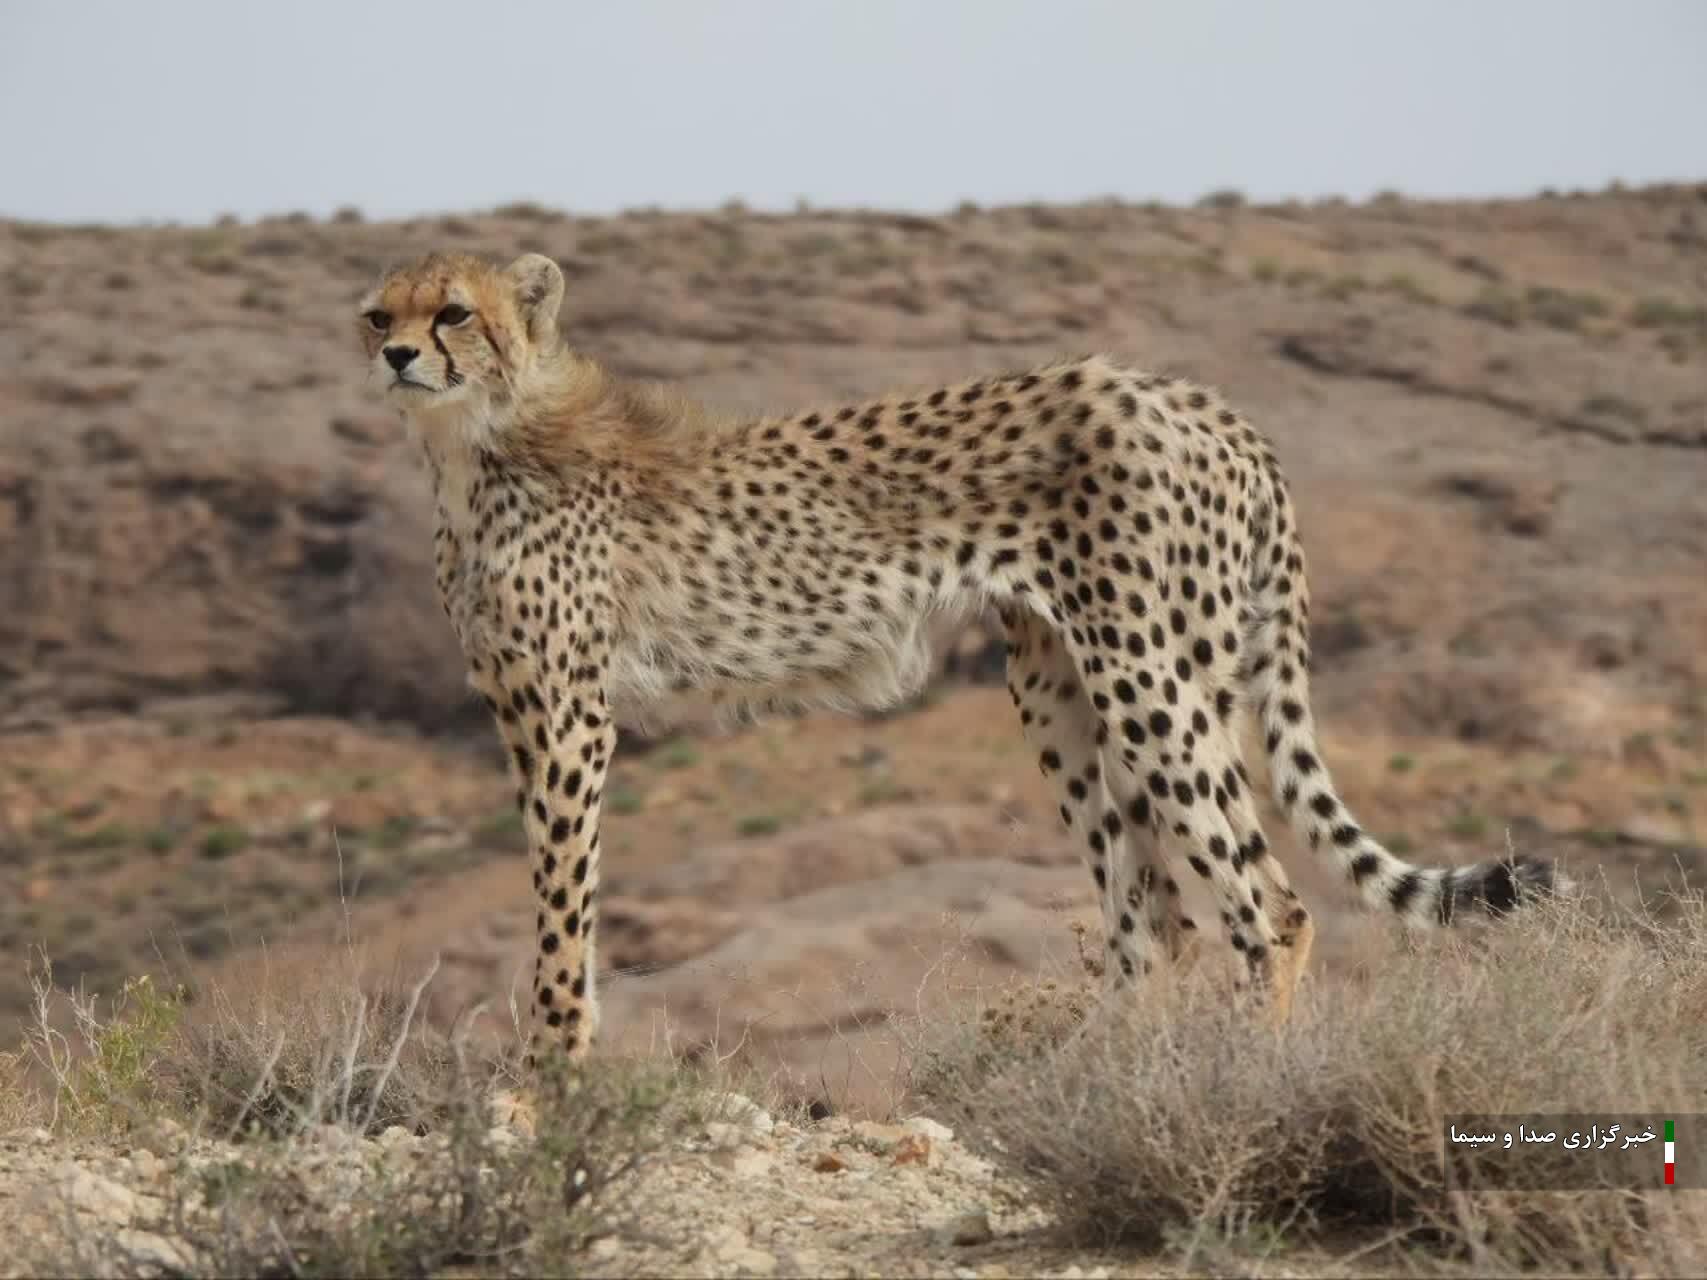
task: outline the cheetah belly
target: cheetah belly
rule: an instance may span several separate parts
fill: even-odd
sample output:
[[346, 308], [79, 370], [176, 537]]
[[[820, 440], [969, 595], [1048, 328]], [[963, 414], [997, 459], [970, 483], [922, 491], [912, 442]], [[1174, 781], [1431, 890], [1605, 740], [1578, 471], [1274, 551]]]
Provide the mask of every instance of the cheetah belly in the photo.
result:
[[609, 694], [618, 716], [644, 717], [666, 697], [697, 691], [738, 713], [815, 706], [847, 710], [882, 708], [903, 700], [923, 685], [931, 668], [926, 613], [920, 612], [910, 617], [830, 615], [804, 623], [758, 611], [724, 609], [711, 616], [652, 616], [626, 629], [611, 661]]

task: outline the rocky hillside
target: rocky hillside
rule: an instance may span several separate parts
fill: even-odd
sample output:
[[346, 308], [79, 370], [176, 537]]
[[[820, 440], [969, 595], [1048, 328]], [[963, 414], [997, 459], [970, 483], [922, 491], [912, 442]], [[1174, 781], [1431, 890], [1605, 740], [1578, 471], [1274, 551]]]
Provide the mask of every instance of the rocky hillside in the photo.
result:
[[[1433, 857], [1485, 856], [1511, 838], [1648, 887], [1700, 867], [1707, 754], [1707, 186], [1683, 186], [1500, 202], [1347, 204], [965, 208], [943, 217], [849, 212], [562, 215], [535, 207], [372, 225], [355, 216], [147, 230], [0, 223], [0, 752], [0, 936], [9, 955], [45, 943], [61, 980], [106, 987], [139, 968], [205, 965], [263, 938], [316, 940], [355, 921], [372, 945], [409, 961], [443, 951], [449, 987], [468, 999], [499, 997], [525, 953], [524, 884], [492, 742], [462, 691], [458, 661], [430, 588], [425, 484], [396, 424], [368, 386], [351, 335], [351, 305], [387, 261], [433, 247], [553, 254], [569, 276], [564, 332], [617, 369], [753, 411], [1021, 366], [1064, 350], [1102, 349], [1219, 384], [1274, 436], [1297, 490], [1315, 585], [1319, 707], [1335, 768], [1370, 827]], [[1090, 904], [998, 690], [975, 683], [1000, 670], [973, 642], [920, 708], [867, 723], [812, 717], [718, 739], [693, 730], [623, 757], [610, 799], [609, 944], [613, 1039], [645, 1041], [666, 1008], [693, 1040], [743, 1021], [802, 1077], [850, 1062], [855, 1029], [906, 999], [946, 948], [963, 947], [989, 981], [1072, 955], [1067, 923]], [[1378, 944], [1331, 924], [1323, 964]], [[0, 977], [0, 1011], [22, 1008], [22, 976]]]

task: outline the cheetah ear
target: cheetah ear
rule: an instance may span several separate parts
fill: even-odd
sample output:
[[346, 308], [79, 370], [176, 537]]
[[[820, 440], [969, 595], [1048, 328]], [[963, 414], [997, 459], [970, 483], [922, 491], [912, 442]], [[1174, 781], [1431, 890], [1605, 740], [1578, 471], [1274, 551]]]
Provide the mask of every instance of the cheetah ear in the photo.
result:
[[537, 253], [528, 253], [518, 258], [505, 269], [504, 275], [514, 290], [518, 309], [527, 326], [529, 341], [537, 347], [549, 344], [556, 335], [558, 315], [564, 292], [564, 280], [561, 270], [552, 259]]

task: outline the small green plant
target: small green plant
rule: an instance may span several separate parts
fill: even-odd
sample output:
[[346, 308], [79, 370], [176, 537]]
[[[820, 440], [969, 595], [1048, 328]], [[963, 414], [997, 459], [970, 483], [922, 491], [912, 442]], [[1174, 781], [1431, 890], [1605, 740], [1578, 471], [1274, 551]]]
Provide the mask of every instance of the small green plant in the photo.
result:
[[1407, 753], [1396, 753], [1388, 760], [1388, 767], [1391, 772], [1398, 774], [1409, 773], [1415, 766], [1415, 760], [1413, 756]]
[[884, 777], [875, 779], [862, 786], [858, 794], [859, 803], [863, 806], [877, 806], [908, 801], [916, 798], [916, 792], [911, 788], [891, 778]]
[[679, 769], [689, 767], [699, 762], [700, 754], [697, 745], [689, 739], [677, 738], [666, 743], [657, 750], [657, 758], [659, 765], [666, 769]]
[[1439, 299], [1408, 274], [1396, 273], [1387, 277], [1382, 283], [1381, 287], [1383, 291], [1411, 302], [1426, 305], [1434, 305]]
[[[42, 1013], [28, 1036], [28, 1050], [53, 1083], [54, 1116], [77, 1131], [126, 1131], [147, 1113], [158, 1082], [157, 1067], [178, 1031], [187, 994], [180, 985], [163, 989], [146, 974], [126, 979], [107, 1016], [99, 1015], [95, 996], [73, 999], [73, 1010], [84, 1053], [74, 1054], [65, 1038], [54, 1031]], [[54, 990], [51, 963], [44, 953], [31, 963], [29, 977], [39, 1012], [48, 1008]]]
[[613, 783], [606, 794], [605, 805], [613, 813], [619, 815], [630, 815], [638, 813], [645, 807], [645, 796], [640, 790], [624, 783]]
[[387, 817], [372, 833], [370, 838], [375, 848], [383, 850], [395, 850], [409, 841], [416, 833], [419, 827], [419, 822], [413, 815], [398, 814]]
[[512, 807], [507, 807], [479, 823], [475, 833], [478, 838], [485, 841], [502, 842], [511, 842], [521, 837], [524, 832], [524, 824], [520, 813]]
[[1630, 312], [1630, 322], [1640, 328], [1689, 329], [1707, 329], [1707, 306], [1682, 303], [1665, 297], [1651, 296], [1636, 301]]
[[1516, 296], [1504, 290], [1490, 286], [1484, 288], [1462, 308], [1466, 315], [1508, 328], [1516, 328], [1521, 324], [1524, 315], [1522, 301]]
[[1459, 839], [1470, 840], [1482, 839], [1487, 833], [1489, 824], [1485, 817], [1470, 811], [1464, 811], [1454, 816], [1447, 824], [1448, 833]]
[[1646, 420], [1647, 414], [1643, 406], [1623, 397], [1609, 393], [1596, 393], [1584, 398], [1579, 407], [1581, 412], [1591, 417], [1614, 418], [1636, 425], [1642, 425]]
[[1355, 273], [1346, 272], [1338, 274], [1327, 281], [1322, 287], [1323, 296], [1333, 300], [1343, 301], [1352, 297], [1367, 287], [1363, 277]]
[[1208, 192], [1197, 201], [1199, 208], [1228, 211], [1243, 208], [1246, 203], [1246, 198], [1242, 192], [1234, 188], [1222, 188]]
[[774, 834], [782, 828], [783, 824], [781, 817], [769, 814], [752, 814], [740, 818], [736, 824], [736, 833], [744, 837], [754, 837]]
[[110, 821], [90, 830], [73, 834], [66, 839], [64, 847], [74, 851], [109, 850], [134, 843], [136, 836], [134, 830], [122, 823]]
[[235, 855], [247, 846], [248, 834], [242, 827], [226, 824], [214, 827], [205, 833], [199, 845], [199, 852], [203, 858], [216, 861]]

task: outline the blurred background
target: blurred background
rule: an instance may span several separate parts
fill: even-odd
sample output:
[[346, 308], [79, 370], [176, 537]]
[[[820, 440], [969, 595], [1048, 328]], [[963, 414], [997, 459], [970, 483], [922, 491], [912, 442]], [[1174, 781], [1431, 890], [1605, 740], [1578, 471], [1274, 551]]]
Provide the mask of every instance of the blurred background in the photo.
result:
[[[1330, 761], [1354, 810], [1397, 851], [1431, 862], [1486, 858], [1507, 846], [1560, 858], [1625, 897], [1701, 880], [1707, 814], [1707, 8], [1693, 2], [1170, 4], [960, 2], [515, 4], [13, 4], [0, 21], [0, 954], [0, 1020], [24, 1012], [26, 949], [46, 948], [58, 982], [109, 991], [138, 971], [213, 974], [253, 953], [357, 938], [382, 967], [443, 959], [436, 997], [450, 1010], [504, 998], [531, 955], [525, 869], [494, 735], [462, 689], [461, 662], [432, 590], [426, 481], [351, 340], [351, 306], [387, 264], [431, 248], [553, 255], [568, 274], [564, 333], [617, 370], [755, 412], [992, 372], [1093, 348], [1221, 386], [1276, 440], [1297, 493], [1314, 578], [1318, 708]], [[951, 967], [960, 990], [1073, 962], [1072, 923], [1096, 912], [1001, 688], [1001, 652], [976, 625], [942, 635], [940, 676], [915, 705], [865, 720], [810, 716], [717, 735], [693, 706], [670, 734], [626, 737], [607, 797], [604, 958], [612, 1044], [738, 1040], [819, 1095], [858, 1100], [891, 1069], [880, 1019]], [[1324, 918], [1320, 973], [1349, 980], [1395, 945], [1383, 922], [1360, 921], [1269, 814], [1271, 836]]]

